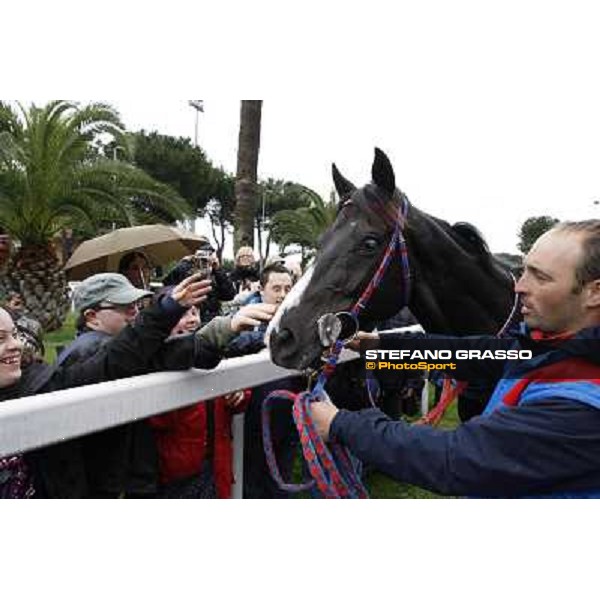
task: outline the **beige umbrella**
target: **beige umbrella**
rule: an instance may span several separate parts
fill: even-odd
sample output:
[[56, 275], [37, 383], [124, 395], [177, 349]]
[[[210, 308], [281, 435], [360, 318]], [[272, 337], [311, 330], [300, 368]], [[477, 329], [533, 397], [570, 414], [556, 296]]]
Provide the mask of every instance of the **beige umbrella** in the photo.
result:
[[116, 272], [120, 258], [129, 252], [139, 250], [145, 253], [152, 262], [154, 266], [165, 265], [192, 253], [209, 240], [204, 237], [185, 230], [161, 224], [153, 224], [117, 229], [107, 234], [86, 241], [79, 245], [65, 265], [64, 269], [71, 280], [80, 280], [97, 273], [104, 272]]

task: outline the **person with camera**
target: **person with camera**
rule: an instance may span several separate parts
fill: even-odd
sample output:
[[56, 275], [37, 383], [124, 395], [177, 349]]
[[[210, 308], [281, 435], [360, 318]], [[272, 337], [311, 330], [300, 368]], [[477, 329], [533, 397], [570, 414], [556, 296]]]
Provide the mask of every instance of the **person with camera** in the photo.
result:
[[243, 246], [238, 249], [235, 257], [234, 266], [230, 276], [237, 294], [243, 294], [256, 291], [260, 276], [259, 267], [253, 251], [252, 247], [248, 246]]
[[203, 269], [211, 280], [212, 289], [204, 303], [200, 306], [201, 318], [202, 323], [206, 324], [221, 313], [221, 303], [232, 300], [235, 295], [235, 289], [226, 271], [221, 266], [215, 251], [210, 242], [205, 242], [195, 254], [183, 257], [173, 270], [162, 281], [164, 286], [172, 286], [177, 284], [195, 271]]

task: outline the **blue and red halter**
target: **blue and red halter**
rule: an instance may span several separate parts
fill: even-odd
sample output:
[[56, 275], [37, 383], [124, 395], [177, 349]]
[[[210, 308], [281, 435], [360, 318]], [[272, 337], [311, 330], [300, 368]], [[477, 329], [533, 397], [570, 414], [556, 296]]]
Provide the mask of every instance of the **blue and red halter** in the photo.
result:
[[[338, 339], [331, 346], [326, 363], [321, 370], [313, 390], [295, 394], [285, 390], [275, 390], [264, 400], [262, 417], [263, 442], [266, 458], [273, 477], [282, 490], [296, 492], [316, 487], [325, 498], [368, 498], [368, 494], [358, 474], [346, 448], [335, 442], [326, 445], [317, 432], [311, 417], [310, 403], [327, 399], [325, 387], [327, 381], [335, 369], [346, 340]], [[286, 400], [293, 403], [293, 418], [300, 437], [302, 451], [312, 479], [302, 484], [294, 484], [283, 481], [275, 457], [271, 438], [269, 418], [271, 404], [276, 400]], [[401, 262], [403, 307], [407, 305], [410, 297], [410, 271], [406, 241], [403, 232], [408, 212], [408, 199], [402, 194], [394, 231], [378, 268], [359, 298], [347, 314], [358, 324], [358, 319], [361, 313], [367, 306], [374, 292], [380, 285], [394, 257], [398, 257]]]

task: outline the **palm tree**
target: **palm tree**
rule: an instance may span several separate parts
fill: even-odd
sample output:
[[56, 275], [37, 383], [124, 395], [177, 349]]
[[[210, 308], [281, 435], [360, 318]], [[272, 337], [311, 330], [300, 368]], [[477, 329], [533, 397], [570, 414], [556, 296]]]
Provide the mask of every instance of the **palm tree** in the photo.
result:
[[337, 204], [334, 193], [327, 204], [316, 192], [305, 186], [294, 184], [300, 191], [301, 195], [308, 199], [311, 204], [292, 210], [283, 210], [275, 214], [272, 221], [272, 232], [274, 241], [284, 250], [288, 245], [300, 245], [303, 265], [316, 252], [321, 235], [334, 223], [337, 213]]
[[143, 171], [125, 162], [109, 159], [99, 154], [95, 144], [104, 137], [110, 136], [122, 148], [128, 148], [129, 141], [116, 109], [106, 104], [94, 103], [83, 106], [57, 99], [40, 108], [33, 105], [27, 109], [20, 105], [18, 111], [7, 104], [0, 102], [0, 225], [16, 240], [19, 247], [12, 257], [2, 284], [20, 290], [31, 313], [49, 330], [61, 327], [68, 309], [68, 298], [66, 280], [52, 243], [53, 237], [63, 228], [87, 229], [98, 233], [99, 224], [131, 225], [147, 219], [149, 212], [157, 212], [172, 220], [182, 218], [189, 210], [186, 203], [169, 187], [158, 183]]
[[241, 105], [237, 171], [235, 187], [236, 203], [234, 218], [234, 253], [241, 246], [254, 246], [254, 216], [255, 212], [257, 171], [260, 143], [262, 100], [243, 100]]
[[[271, 223], [274, 215], [284, 210], [291, 210], [310, 205], [310, 195], [306, 193], [307, 188], [292, 182], [269, 178], [257, 184], [257, 191], [260, 202], [255, 206], [255, 225], [257, 233], [258, 251], [261, 266], [264, 265], [266, 259], [269, 255], [272, 238]], [[266, 239], [263, 246], [264, 233], [266, 233]]]
[[336, 218], [338, 210], [338, 204], [334, 193], [332, 191], [329, 202], [325, 203], [321, 196], [309, 188], [302, 186], [303, 192], [309, 197], [311, 204], [307, 210], [314, 222], [314, 230], [316, 237], [316, 242], [318, 242], [319, 237], [333, 224]]

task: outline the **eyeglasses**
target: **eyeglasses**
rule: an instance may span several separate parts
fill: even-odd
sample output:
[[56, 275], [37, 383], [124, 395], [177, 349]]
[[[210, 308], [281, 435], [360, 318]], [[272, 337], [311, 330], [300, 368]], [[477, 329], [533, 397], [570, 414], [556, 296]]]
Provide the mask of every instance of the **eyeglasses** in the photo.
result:
[[113, 310], [121, 313], [126, 314], [139, 311], [138, 303], [133, 303], [124, 305], [110, 304], [102, 304], [92, 308], [97, 312], [104, 310]]

